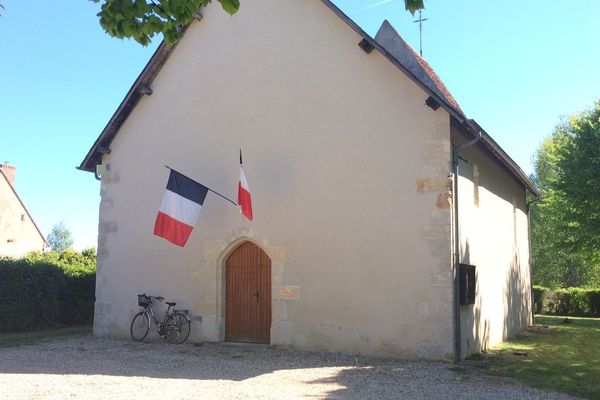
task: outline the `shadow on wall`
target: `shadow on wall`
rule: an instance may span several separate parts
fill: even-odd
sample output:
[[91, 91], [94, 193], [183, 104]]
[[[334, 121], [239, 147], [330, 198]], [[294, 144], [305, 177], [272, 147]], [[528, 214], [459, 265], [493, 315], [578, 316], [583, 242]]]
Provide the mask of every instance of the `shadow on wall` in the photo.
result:
[[481, 297], [477, 296], [476, 299], [476, 304], [473, 306], [474, 310], [474, 342], [477, 347], [477, 352], [486, 351], [488, 350], [490, 335], [490, 322], [488, 318], [483, 319], [483, 326], [482, 323]]
[[506, 280], [504, 294], [504, 314], [503, 339], [513, 337], [532, 323], [531, 319], [530, 300], [531, 292], [528, 277], [521, 274], [521, 264], [518, 253], [516, 251], [506, 275]]
[[[531, 320], [529, 305], [530, 293], [527, 259], [520, 259], [519, 247], [521, 237], [523, 233], [522, 216], [526, 216], [525, 199], [516, 195], [517, 184], [502, 184], [507, 182], [504, 172], [496, 168], [481, 167], [479, 175], [479, 180], [474, 184], [473, 169], [464, 163], [459, 170], [463, 179], [463, 188], [470, 195], [471, 186], [477, 185], [477, 205], [471, 206], [467, 200], [462, 205], [460, 227], [466, 241], [461, 244], [461, 259], [463, 263], [476, 265], [476, 288], [475, 305], [461, 305], [461, 331], [463, 347], [463, 355], [486, 350], [489, 346], [513, 336], [527, 327]], [[472, 161], [482, 166], [488, 165], [483, 160], [471, 154]], [[509, 213], [512, 203], [512, 219]], [[481, 211], [475, 212], [475, 207]]]
[[[480, 264], [476, 270], [476, 288], [475, 305], [461, 306], [462, 327], [464, 327], [463, 338], [463, 354], [467, 355], [474, 352], [485, 351], [490, 344], [513, 337], [525, 329], [532, 323], [530, 306], [531, 294], [527, 260], [522, 260], [518, 251], [517, 226], [515, 221], [514, 243], [512, 249], [512, 257], [502, 265], [498, 265], [498, 270], [488, 270]], [[477, 260], [471, 260], [471, 245], [468, 239], [461, 250], [463, 262], [469, 264], [477, 264]], [[482, 293], [482, 284], [485, 280], [488, 289], [491, 293]], [[496, 315], [501, 311], [503, 315]], [[494, 308], [496, 303], [498, 308]]]
[[[476, 269], [476, 283], [475, 304], [469, 305], [461, 305], [461, 318], [465, 318], [461, 325], [471, 329], [462, 332], [463, 340], [463, 354], [467, 355], [487, 350], [489, 345], [490, 337], [490, 321], [488, 317], [484, 319], [482, 309], [484, 294], [481, 293], [479, 282], [479, 269]], [[462, 259], [464, 263], [471, 263], [470, 250], [470, 244], [468, 239], [462, 252]]]
[[[495, 299], [486, 297], [486, 293], [481, 292], [479, 275], [481, 270], [477, 269], [475, 305], [461, 305], [461, 313], [463, 332], [463, 352], [465, 356], [473, 353], [488, 350], [492, 336], [490, 318], [498, 318], [496, 326], [502, 329], [502, 341], [513, 337], [526, 328], [531, 324], [530, 298], [531, 294], [527, 275], [521, 274], [521, 263], [516, 251], [506, 272], [504, 281], [498, 278], [498, 283], [503, 282], [503, 293], [503, 316], [491, 315], [485, 306], [486, 302], [495, 302]], [[467, 242], [464, 251], [463, 261], [469, 263], [469, 243]], [[494, 343], [499, 339], [500, 332], [494, 332]]]

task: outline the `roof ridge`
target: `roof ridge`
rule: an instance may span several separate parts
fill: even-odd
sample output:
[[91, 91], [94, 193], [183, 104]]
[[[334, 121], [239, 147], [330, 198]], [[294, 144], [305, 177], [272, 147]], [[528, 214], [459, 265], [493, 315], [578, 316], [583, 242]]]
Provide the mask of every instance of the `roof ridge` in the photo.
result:
[[384, 32], [385, 29], [390, 30], [394, 35], [394, 39], [400, 40], [402, 44], [403, 44], [423, 70], [428, 77], [436, 87], [430, 89], [437, 89], [440, 93], [448, 102], [448, 103], [464, 116], [465, 115], [459, 104], [443, 82], [428, 62], [413, 49], [408, 42], [404, 39], [387, 19], [384, 20], [379, 30], [376, 35], [375, 40], [379, 42], [386, 50], [393, 54], [393, 50], [384, 44], [380, 33]]

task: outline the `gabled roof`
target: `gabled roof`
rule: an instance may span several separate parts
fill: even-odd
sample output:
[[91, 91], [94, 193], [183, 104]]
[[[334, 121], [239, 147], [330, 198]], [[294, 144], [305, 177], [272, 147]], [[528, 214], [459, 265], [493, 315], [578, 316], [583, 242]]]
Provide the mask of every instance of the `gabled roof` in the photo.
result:
[[17, 193], [15, 189], [8, 178], [0, 168], [0, 179], [4, 179], [9, 188], [10, 188], [26, 213], [44, 242], [46, 246], [50, 246], [49, 245], [46, 239], [37, 225], [29, 212], [27, 208]]
[[372, 48], [377, 50], [408, 77], [420, 87], [449, 113], [453, 122], [459, 126], [463, 132], [476, 136], [479, 131], [482, 135], [481, 145], [519, 182], [536, 197], [540, 197], [540, 192], [515, 161], [511, 159], [505, 151], [472, 119], [467, 119], [459, 105], [440, 79], [427, 62], [416, 53], [400, 36], [386, 19], [373, 39], [352, 20], [328, 0], [321, 0], [325, 4], [363, 38]]
[[455, 110], [460, 114], [464, 116], [464, 114], [457, 102], [443, 83], [427, 62], [418, 54], [408, 44], [397, 32], [387, 20], [385, 19], [375, 37], [375, 41], [385, 49], [420, 81]]
[[[384, 21], [375, 38], [370, 37], [366, 32], [329, 0], [320, 0], [337, 15], [363, 39], [371, 49], [375, 49], [387, 59], [423, 90], [469, 133], [476, 135], [479, 129], [482, 133], [482, 145], [520, 182], [533, 194], [538, 196], [539, 192], [533, 184], [516, 163], [501, 149], [499, 145], [472, 120], [468, 120], [457, 102], [428, 63], [413, 50], [401, 37], [387, 20]], [[101, 162], [102, 155], [110, 151], [109, 146], [123, 124], [140, 99], [144, 95], [175, 47], [169, 47], [163, 42], [157, 49], [152, 57], [125, 97], [113, 116], [104, 129], [78, 168], [90, 172], [95, 172], [95, 166]]]

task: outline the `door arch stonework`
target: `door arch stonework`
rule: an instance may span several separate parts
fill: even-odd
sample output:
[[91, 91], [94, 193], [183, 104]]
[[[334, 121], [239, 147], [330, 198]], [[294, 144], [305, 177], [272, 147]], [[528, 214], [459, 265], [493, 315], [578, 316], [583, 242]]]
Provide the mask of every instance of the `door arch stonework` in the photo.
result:
[[284, 283], [284, 273], [292, 259], [292, 253], [290, 247], [283, 245], [271, 245], [267, 239], [259, 235], [255, 231], [244, 228], [237, 228], [229, 232], [222, 239], [206, 241], [203, 247], [202, 256], [206, 265], [212, 265], [216, 273], [216, 293], [214, 293], [216, 315], [203, 314], [202, 329], [208, 334], [203, 337], [207, 340], [225, 341], [226, 326], [226, 262], [228, 258], [242, 243], [249, 241], [261, 248], [271, 259], [271, 280], [272, 290], [271, 329], [270, 340], [271, 344], [291, 345], [292, 330], [288, 317], [288, 300], [282, 300], [277, 297], [277, 291]]
[[271, 260], [267, 253], [251, 241], [242, 241], [227, 257], [225, 261], [225, 341], [260, 343], [270, 343], [270, 335], [272, 315], [271, 282]]

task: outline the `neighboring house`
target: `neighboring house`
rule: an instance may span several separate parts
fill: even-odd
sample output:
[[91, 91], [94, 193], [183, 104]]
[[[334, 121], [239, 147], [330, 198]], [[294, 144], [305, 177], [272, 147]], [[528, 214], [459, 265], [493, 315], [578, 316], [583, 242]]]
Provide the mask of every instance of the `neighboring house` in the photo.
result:
[[[161, 44], [79, 167], [101, 176], [101, 191], [94, 335], [128, 336], [130, 321], [137, 311], [136, 294], [144, 292], [163, 295], [195, 314], [191, 340], [253, 342], [290, 345], [298, 348], [411, 358], [449, 359], [473, 353], [515, 334], [531, 324], [530, 270], [526, 192], [538, 193], [524, 173], [474, 121], [468, 119], [428, 64], [413, 51], [386, 21], [373, 39], [328, 1], [262, 0], [247, 4], [232, 18], [213, 5], [203, 9], [204, 19], [191, 24], [175, 49]], [[230, 204], [209, 193], [194, 232], [183, 249], [151, 234], [168, 175], [165, 164], [232, 198], [238, 189], [238, 148], [242, 148], [254, 206], [254, 220], [250, 223]], [[472, 301], [459, 305], [460, 278]], [[458, 160], [458, 191], [452, 189], [453, 160]], [[454, 156], [455, 146], [480, 137], [479, 141]], [[459, 237], [454, 232], [456, 193], [459, 201]], [[454, 248], [465, 267], [455, 268]]]
[[14, 188], [14, 184], [16, 172], [16, 167], [4, 164], [0, 164], [0, 257], [4, 256], [13, 257], [20, 257], [31, 251], [43, 251], [48, 245], [43, 235], [37, 226]]

